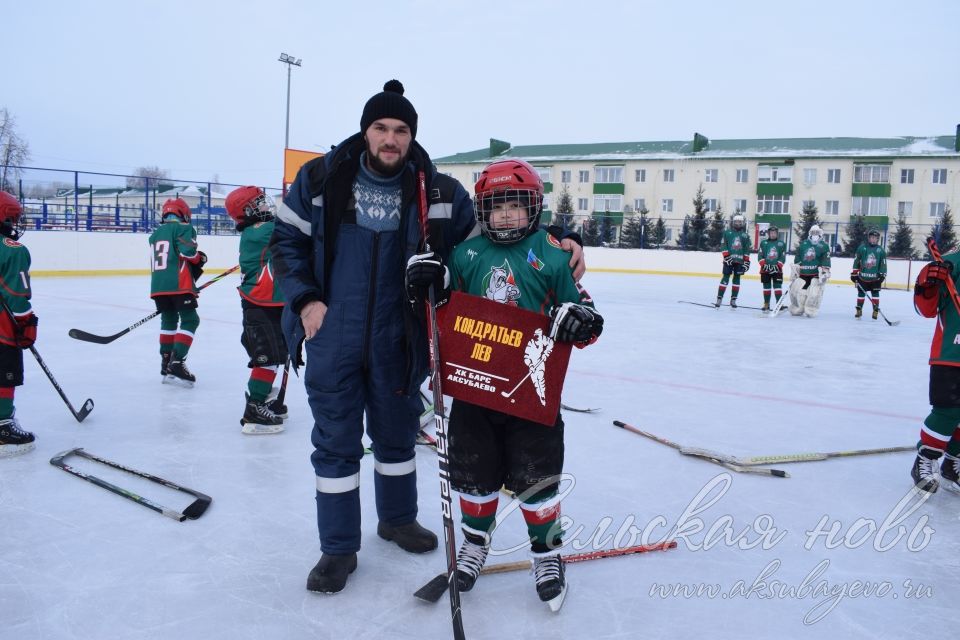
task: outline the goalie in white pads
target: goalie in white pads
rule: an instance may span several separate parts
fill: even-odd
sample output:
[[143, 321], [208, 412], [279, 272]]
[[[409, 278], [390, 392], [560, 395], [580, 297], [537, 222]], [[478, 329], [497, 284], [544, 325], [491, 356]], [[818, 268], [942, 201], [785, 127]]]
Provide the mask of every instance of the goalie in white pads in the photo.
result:
[[819, 311], [824, 288], [830, 277], [830, 261], [829, 248], [823, 239], [823, 233], [818, 225], [812, 225], [809, 231], [808, 238], [802, 241], [795, 255], [792, 271], [793, 278], [790, 288], [790, 313], [795, 316], [804, 315], [811, 318], [816, 316]]

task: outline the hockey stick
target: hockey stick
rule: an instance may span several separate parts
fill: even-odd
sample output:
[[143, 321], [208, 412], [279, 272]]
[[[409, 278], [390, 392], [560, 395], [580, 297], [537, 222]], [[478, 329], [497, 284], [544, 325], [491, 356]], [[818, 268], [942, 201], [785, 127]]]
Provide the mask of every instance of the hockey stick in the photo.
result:
[[282, 380], [279, 391], [275, 399], [279, 404], [283, 404], [286, 392], [289, 376], [289, 372], [291, 360], [288, 354], [284, 367]]
[[571, 406], [561, 403], [561, 408], [568, 411], [584, 413], [592, 413], [597, 412], [601, 410], [600, 408], [580, 408]]
[[899, 446], [882, 448], [853, 450], [821, 453], [822, 452], [799, 453], [778, 455], [754, 456], [742, 458], [718, 453], [714, 451], [690, 447], [683, 447], [679, 450], [682, 454], [703, 457], [713, 457], [738, 466], [751, 466], [781, 463], [793, 463], [826, 460], [832, 458], [913, 451], [917, 450], [915, 446]]
[[786, 299], [789, 294], [789, 289], [784, 289], [780, 297], [775, 306], [769, 315], [770, 319], [776, 317], [782, 309], [785, 303]]
[[720, 453], [702, 449], [688, 448], [664, 438], [618, 420], [613, 420], [614, 425], [637, 434], [656, 441], [675, 449], [682, 453], [703, 459], [740, 473], [750, 473], [785, 478], [790, 477], [788, 473], [782, 470], [744, 466], [730, 460], [730, 457]]
[[874, 299], [872, 295], [863, 288], [858, 279], [855, 283], [859, 291], [865, 295], [870, 301], [873, 308], [877, 310], [879, 314], [889, 326], [896, 326], [900, 324], [900, 321], [890, 321], [885, 315], [879, 307], [879, 303]]
[[[70, 329], [68, 332], [69, 337], [79, 340], [89, 342], [100, 344], [107, 344], [112, 342], [161, 314], [159, 311], [155, 311], [132, 325], [115, 334], [107, 336], [101, 336], [77, 329]], [[231, 273], [240, 269], [240, 265], [236, 265], [211, 279], [197, 288], [201, 290], [220, 280]]]
[[[29, 349], [57, 392], [65, 403], [72, 414], [78, 422], [83, 422], [84, 420], [94, 408], [94, 404], [93, 400], [88, 398], [83, 404], [79, 411], [76, 410], [54, 377], [52, 373], [34, 346], [30, 344]], [[12, 311], [6, 303], [7, 302], [0, 297], [0, 303], [11, 321], [14, 333], [16, 331], [16, 319]], [[19, 337], [14, 337], [15, 341], [19, 343]]]
[[[454, 640], [465, 640], [459, 588], [456, 577], [457, 561], [456, 535], [453, 519], [452, 489], [450, 481], [450, 474], [442, 381], [439, 328], [437, 324], [435, 287], [432, 283], [428, 290], [426, 309], [429, 350], [431, 359], [431, 381], [434, 398], [434, 416], [440, 485], [441, 507], [447, 568], [445, 576], [449, 597]], [[419, 199], [419, 213], [424, 251], [430, 251], [428, 224], [427, 222], [428, 212], [425, 172], [418, 171]]]
[[[629, 547], [578, 553], [563, 555], [562, 558], [565, 564], [581, 562], [598, 559], [656, 551], [666, 551], [677, 547], [676, 541], [672, 541], [648, 545], [638, 545]], [[446, 588], [446, 575], [439, 574], [415, 592], [413, 596], [425, 602], [434, 603], [439, 600]], [[486, 575], [518, 571], [528, 571], [532, 565], [532, 561], [528, 559], [514, 562], [500, 563], [483, 567], [480, 572], [481, 575]]]
[[[144, 472], [138, 471], [108, 460], [87, 453], [81, 448], [74, 448], [62, 452], [51, 458], [50, 464], [78, 477], [126, 498], [182, 523], [186, 519], [195, 519], [201, 517], [211, 503], [211, 497]], [[154, 502], [148, 499], [94, 476], [78, 470], [65, 463], [64, 459], [71, 455], [77, 455], [138, 476], [179, 491], [190, 494], [196, 498], [182, 513]]]

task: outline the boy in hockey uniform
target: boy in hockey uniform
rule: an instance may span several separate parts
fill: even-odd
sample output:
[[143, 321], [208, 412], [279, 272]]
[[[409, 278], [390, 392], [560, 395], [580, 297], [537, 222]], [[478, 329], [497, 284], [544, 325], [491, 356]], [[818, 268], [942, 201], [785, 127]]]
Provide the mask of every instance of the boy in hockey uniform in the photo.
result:
[[787, 253], [785, 242], [778, 238], [779, 232], [778, 227], [770, 225], [767, 229], [766, 239], [761, 241], [758, 250], [757, 256], [760, 269], [763, 292], [763, 299], [762, 312], [770, 311], [771, 288], [775, 296], [774, 305], [778, 304], [782, 295], [783, 273], [783, 267]]
[[267, 401], [279, 367], [287, 358], [287, 351], [281, 328], [281, 315], [284, 303], [282, 292], [275, 286], [269, 244], [275, 226], [273, 213], [264, 193], [256, 186], [245, 186], [236, 189], [227, 196], [225, 204], [228, 213], [236, 223], [236, 229], [241, 232], [239, 251], [239, 258], [242, 274], [242, 284], [238, 286], [243, 316], [243, 330], [241, 341], [249, 357], [250, 376], [247, 385], [245, 412], [241, 419], [242, 433], [254, 435], [279, 433], [284, 430], [282, 424], [287, 409], [277, 400]]
[[[536, 170], [526, 162], [506, 159], [487, 166], [476, 185], [474, 203], [481, 234], [455, 247], [448, 271], [432, 253], [415, 255], [408, 261], [407, 282], [411, 300], [424, 299], [425, 284], [443, 282], [444, 286], [551, 316], [549, 338], [585, 346], [595, 340], [602, 331], [603, 319], [593, 308], [591, 298], [574, 282], [567, 255], [553, 237], [539, 228], [544, 186]], [[519, 495], [531, 545], [537, 594], [554, 612], [561, 607], [566, 588], [563, 563], [559, 553], [563, 533], [558, 524], [560, 508], [557, 494], [564, 456], [563, 423], [560, 413], [551, 427], [454, 399], [448, 429], [451, 485], [459, 492], [464, 540], [457, 557], [457, 579], [461, 592], [472, 589], [488, 554], [501, 486]]]
[[801, 243], [797, 250], [792, 267], [793, 277], [790, 288], [790, 313], [795, 316], [804, 315], [811, 318], [817, 315], [822, 300], [823, 288], [830, 278], [830, 261], [829, 248], [823, 240], [823, 234], [819, 225], [812, 225], [809, 230], [808, 238]]
[[168, 199], [162, 207], [162, 222], [149, 238], [151, 250], [151, 296], [161, 317], [160, 339], [161, 373], [164, 383], [170, 382], [181, 386], [192, 387], [197, 378], [186, 368], [185, 361], [199, 323], [199, 317], [196, 310], [198, 290], [195, 283], [202, 273], [202, 268], [207, 259], [206, 254], [197, 249], [196, 231], [190, 222], [191, 210], [183, 198]]
[[15, 387], [23, 385], [23, 349], [29, 348], [37, 338], [37, 316], [33, 313], [30, 302], [31, 294], [29, 272], [31, 261], [28, 249], [17, 241], [23, 231], [22, 209], [17, 199], [6, 191], [0, 191], [0, 286], [0, 294], [4, 308], [0, 310], [0, 458], [28, 452], [34, 448], [35, 435], [23, 430], [15, 417], [14, 401]]
[[858, 247], [854, 260], [850, 278], [857, 287], [857, 296], [855, 318], [861, 318], [865, 296], [869, 293], [873, 305], [872, 319], [877, 320], [879, 313], [879, 298], [881, 286], [886, 277], [887, 267], [886, 254], [884, 248], [879, 245], [880, 233], [877, 229], [870, 229], [868, 233], [868, 242]]
[[745, 230], [745, 217], [738, 213], [733, 216], [731, 223], [732, 228], [724, 231], [721, 245], [723, 261], [722, 276], [717, 295], [715, 307], [719, 308], [731, 276], [733, 274], [733, 283], [731, 291], [730, 307], [737, 308], [736, 303], [740, 287], [741, 276], [749, 270], [750, 262], [751, 241]]
[[960, 253], [951, 253], [923, 267], [917, 278], [914, 293], [914, 301], [917, 312], [927, 318], [937, 318], [929, 359], [930, 368], [929, 399], [932, 408], [921, 429], [917, 455], [910, 474], [917, 489], [931, 493], [938, 490], [937, 461], [943, 456], [939, 474], [951, 489], [960, 490], [960, 345], [957, 338], [960, 327], [959, 302], [951, 296], [949, 281], [955, 287], [960, 275]]

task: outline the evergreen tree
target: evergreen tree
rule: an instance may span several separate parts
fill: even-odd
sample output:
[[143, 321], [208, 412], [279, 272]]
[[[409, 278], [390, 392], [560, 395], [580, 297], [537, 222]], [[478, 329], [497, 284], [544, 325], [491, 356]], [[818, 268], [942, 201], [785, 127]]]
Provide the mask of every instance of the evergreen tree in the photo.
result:
[[707, 247], [709, 251], [719, 251], [721, 248], [726, 222], [722, 210], [722, 206], [718, 205], [710, 222], [709, 229], [707, 233]]
[[574, 210], [572, 202], [572, 198], [569, 192], [568, 186], [564, 184], [558, 198], [554, 218], [553, 224], [562, 227], [564, 231], [568, 231], [572, 229], [573, 225]]
[[623, 248], [641, 248], [641, 238], [642, 224], [640, 216], [632, 216], [623, 223], [620, 236], [619, 246]]
[[855, 255], [858, 248], [867, 241], [867, 236], [868, 230], [863, 215], [851, 216], [846, 228], [846, 234], [847, 238], [844, 242], [843, 255], [850, 256]]
[[957, 244], [956, 235], [953, 226], [952, 213], [949, 205], [947, 205], [941, 218], [932, 226], [927, 238], [933, 237], [936, 241], [941, 254], [946, 254], [955, 248]]
[[894, 257], [914, 259], [919, 257], [912, 244], [912, 231], [906, 221], [905, 215], [901, 212], [897, 218], [896, 222], [897, 226], [894, 236], [888, 247], [888, 255]]
[[694, 212], [690, 221], [689, 236], [687, 243], [687, 249], [697, 250], [698, 251], [707, 249], [708, 242], [707, 237], [707, 210], [703, 195], [704, 195], [704, 190], [701, 183], [692, 202], [694, 206]]
[[688, 238], [691, 233], [691, 220], [689, 215], [684, 217], [679, 236], [676, 241], [677, 245], [684, 250], [693, 250], [694, 248], [689, 245]]
[[599, 246], [607, 246], [613, 242], [616, 231], [616, 227], [612, 222], [610, 214], [606, 212], [599, 214], [600, 218], [598, 227], [599, 241]]
[[641, 248], [650, 248], [652, 243], [653, 224], [649, 217], [649, 211], [644, 207], [639, 211], [640, 225], [640, 242], [638, 246]]
[[814, 225], [822, 226], [822, 222], [818, 216], [818, 210], [812, 201], [804, 204], [801, 214], [800, 219], [794, 229], [797, 239], [797, 248], [801, 242], [808, 238], [810, 228]]
[[593, 217], [585, 219], [581, 226], [580, 234], [584, 244], [584, 246], [595, 247], [600, 245], [600, 240], [599, 225]]
[[651, 236], [650, 245], [655, 246], [658, 248], [662, 246], [666, 241], [667, 234], [666, 231], [666, 226], [662, 216], [658, 216], [657, 222], [654, 224]]

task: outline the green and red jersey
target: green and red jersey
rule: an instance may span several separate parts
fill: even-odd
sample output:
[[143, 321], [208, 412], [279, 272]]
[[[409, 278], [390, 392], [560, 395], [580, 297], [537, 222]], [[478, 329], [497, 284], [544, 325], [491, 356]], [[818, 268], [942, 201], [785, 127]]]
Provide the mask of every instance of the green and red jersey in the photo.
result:
[[[27, 247], [12, 239], [0, 236], [0, 293], [4, 302], [20, 323], [27, 320], [33, 313], [30, 301], [31, 293], [29, 270], [31, 265], [31, 259]], [[5, 311], [0, 310], [0, 344], [17, 347], [16, 337], [17, 333], [9, 316]]]
[[799, 265], [799, 274], [805, 276], [819, 276], [819, 271], [820, 267], [830, 268], [831, 264], [829, 248], [825, 242], [813, 242], [809, 238], [800, 244], [795, 255], [794, 262]]
[[757, 255], [761, 270], [762, 272], [767, 264], [774, 267], [779, 263], [784, 263], [786, 258], [787, 252], [786, 243], [782, 240], [778, 240], [766, 239], [760, 242]]
[[877, 280], [881, 275], [885, 277], [887, 272], [887, 263], [885, 250], [879, 245], [874, 246], [867, 243], [859, 245], [853, 263], [853, 270], [859, 270], [859, 276], [861, 280], [870, 281]]
[[[923, 268], [918, 276], [914, 299], [917, 310], [925, 317], [936, 317], [937, 321], [930, 351], [929, 365], [960, 366], [960, 315], [947, 287], [943, 285], [924, 286], [928, 265]], [[951, 267], [951, 276], [955, 285], [960, 277], [960, 253], [952, 253], [941, 257]]]
[[734, 263], [738, 263], [749, 262], [749, 257], [752, 247], [750, 238], [746, 231], [728, 229], [723, 232], [723, 236], [721, 244], [723, 259], [730, 257]]
[[190, 223], [181, 221], [176, 218], [165, 220], [150, 236], [149, 241], [151, 249], [151, 297], [182, 294], [197, 296], [198, 290], [188, 263], [196, 263], [200, 258], [197, 246], [196, 231]]
[[239, 256], [243, 282], [237, 288], [242, 298], [258, 306], [283, 307], [284, 299], [282, 292], [275, 284], [269, 244], [275, 225], [274, 220], [248, 225], [241, 231]]

